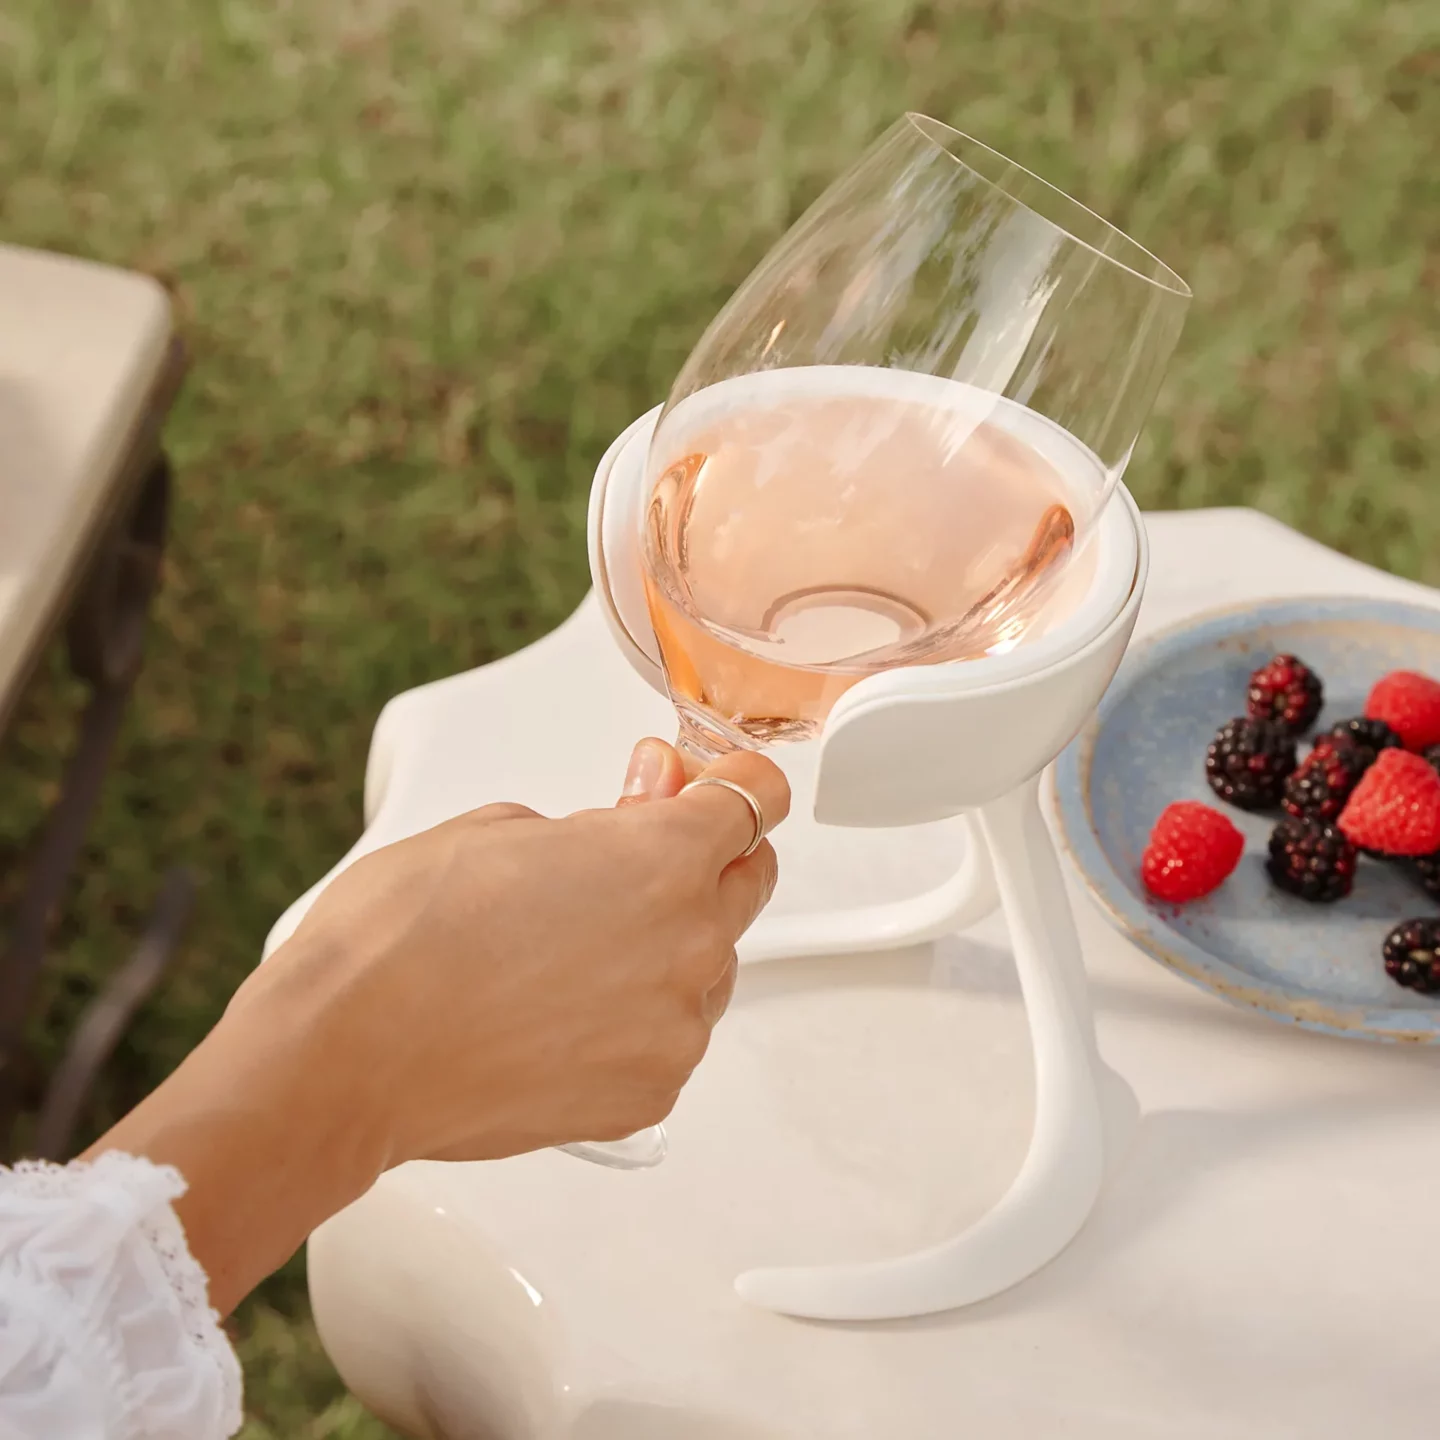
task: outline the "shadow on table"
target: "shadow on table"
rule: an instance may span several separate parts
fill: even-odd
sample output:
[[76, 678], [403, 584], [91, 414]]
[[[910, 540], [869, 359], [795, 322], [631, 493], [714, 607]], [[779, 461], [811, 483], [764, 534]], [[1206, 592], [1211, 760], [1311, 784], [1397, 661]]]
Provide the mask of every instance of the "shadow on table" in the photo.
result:
[[[939, 942], [881, 955], [814, 957], [758, 962], [741, 966], [744, 999], [756, 1002], [809, 991], [819, 985], [854, 988], [935, 987], [981, 999], [1019, 1000], [1019, 986], [1013, 958], [1005, 947], [959, 935]], [[1353, 1053], [1359, 1045], [1401, 1067], [1440, 1067], [1440, 1047], [1383, 1045], [1306, 1031], [1222, 1000], [1168, 973], [1163, 986], [1132, 986], [1109, 977], [1090, 977], [1090, 995], [1101, 1026], [1109, 1016], [1127, 1016], [1266, 1039], [1266, 1043], [1338, 1047], [1337, 1053]]]
[[785, 1440], [780, 1432], [728, 1418], [700, 1414], [687, 1407], [677, 1408], [656, 1404], [617, 1399], [600, 1401], [586, 1409], [568, 1433], [567, 1440], [681, 1440], [743, 1440]]
[[[1257, 1161], [1337, 1133], [1371, 1130], [1381, 1124], [1411, 1124], [1420, 1133], [1435, 1114], [1440, 1086], [1440, 1047], [1382, 1046], [1301, 1031], [1204, 995], [1178, 980], [1154, 988], [1092, 977], [1091, 990], [1100, 1025], [1120, 1017], [1214, 1033], [1218, 1060], [1239, 1042], [1298, 1047], [1312, 1059], [1318, 1046], [1335, 1056], [1335, 1084], [1327, 1093], [1257, 1109], [1165, 1109], [1144, 1114], [1090, 1224], [1064, 1253], [1032, 1279], [991, 1300], [960, 1311], [915, 1320], [846, 1326], [857, 1330], [962, 1329], [1026, 1311], [1050, 1295], [1078, 1291], [1177, 1210], [1224, 1186], [1226, 1177]], [[876, 958], [774, 962], [744, 969], [744, 985], [750, 1002], [811, 990], [818, 984], [876, 988], [931, 985], [985, 1000], [1020, 1001], [1013, 959], [1004, 948], [963, 936], [939, 944]], [[1345, 1091], [1345, 1059], [1363, 1053], [1366, 1063], [1363, 1091]], [[832, 967], [822, 981], [813, 966]]]

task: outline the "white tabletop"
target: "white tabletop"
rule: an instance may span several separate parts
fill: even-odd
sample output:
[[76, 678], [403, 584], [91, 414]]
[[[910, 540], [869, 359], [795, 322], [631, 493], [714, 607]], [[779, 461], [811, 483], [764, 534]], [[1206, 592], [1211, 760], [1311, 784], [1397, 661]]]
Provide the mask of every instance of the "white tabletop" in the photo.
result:
[[103, 511], [129, 439], [162, 366], [171, 332], [170, 307], [162, 287], [144, 276], [69, 258], [0, 244], [0, 710], [48, 625]]
[[[1440, 1191], [1440, 1054], [1326, 1039], [1274, 1025], [1189, 987], [1142, 956], [1078, 900], [1104, 1055], [1137, 1089], [1145, 1110], [1131, 1152], [1078, 1241], [1038, 1276], [993, 1301], [929, 1320], [860, 1326], [804, 1324], [745, 1307], [730, 1282], [750, 1265], [884, 1256], [950, 1233], [985, 1210], [1016, 1172], [1028, 1137], [1032, 1087], [1028, 1042], [1000, 917], [931, 949], [854, 959], [777, 962], [743, 970], [734, 1006], [672, 1120], [672, 1156], [653, 1172], [611, 1173], [551, 1152], [491, 1165], [411, 1165], [393, 1173], [311, 1241], [311, 1287], [323, 1339], [349, 1385], [390, 1422], [416, 1435], [573, 1440], [953, 1440], [1355, 1439], [1426, 1440], [1437, 1432], [1440, 1264], [1429, 1207]], [[668, 708], [623, 666], [589, 603], [560, 632], [508, 661], [401, 696], [381, 720], [367, 787], [372, 824], [353, 854], [486, 800], [511, 797], [555, 812], [609, 799], [631, 738], [669, 725]], [[1140, 634], [1214, 606], [1281, 595], [1364, 594], [1436, 602], [1436, 595], [1343, 559], [1248, 511], [1148, 517], [1154, 557]], [[801, 819], [781, 829], [787, 905], [921, 888], [955, 858], [954, 828], [825, 837]], [[584, 744], [576, 746], [566, 707], [582, 694], [596, 697]]]

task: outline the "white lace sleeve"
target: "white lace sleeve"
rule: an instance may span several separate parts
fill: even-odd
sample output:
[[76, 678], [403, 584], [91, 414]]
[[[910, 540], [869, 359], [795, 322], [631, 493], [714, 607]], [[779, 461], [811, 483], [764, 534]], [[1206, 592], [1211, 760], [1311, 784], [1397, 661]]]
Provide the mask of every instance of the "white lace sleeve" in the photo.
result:
[[226, 1440], [242, 1424], [240, 1368], [208, 1300], [206, 1276], [191, 1255], [171, 1202], [185, 1192], [185, 1182], [175, 1170], [126, 1155], [108, 1152], [94, 1161], [64, 1167], [25, 1162], [0, 1172], [0, 1436], [5, 1440]]

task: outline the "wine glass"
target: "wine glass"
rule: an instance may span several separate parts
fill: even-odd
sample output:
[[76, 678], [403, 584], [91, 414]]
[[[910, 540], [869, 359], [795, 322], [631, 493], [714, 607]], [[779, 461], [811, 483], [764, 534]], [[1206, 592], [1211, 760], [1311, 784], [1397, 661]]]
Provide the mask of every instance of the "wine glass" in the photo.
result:
[[912, 113], [902, 118], [814, 203], [734, 294], [689, 356], [662, 411], [649, 449], [642, 543], [647, 599], [684, 749], [701, 761], [733, 749], [816, 737], [837, 697], [867, 675], [898, 666], [950, 662], [1002, 652], [1017, 644], [1086, 540], [1128, 460], [1182, 326], [1191, 292], [1173, 271], [1100, 217], [993, 150], [936, 121]]
[[[1128, 461], [1182, 326], [1191, 291], [1174, 272], [1099, 216], [985, 145], [925, 116], [906, 114], [813, 204], [734, 294], [690, 354], [659, 417], [648, 452], [641, 544], [647, 601], [684, 751], [704, 763], [727, 751], [817, 736], [836, 698], [867, 675], [898, 666], [954, 662], [1006, 651], [1020, 641], [1087, 538]], [[664, 1129], [656, 1126], [618, 1143], [565, 1147], [600, 1164], [640, 1169], [664, 1158]]]

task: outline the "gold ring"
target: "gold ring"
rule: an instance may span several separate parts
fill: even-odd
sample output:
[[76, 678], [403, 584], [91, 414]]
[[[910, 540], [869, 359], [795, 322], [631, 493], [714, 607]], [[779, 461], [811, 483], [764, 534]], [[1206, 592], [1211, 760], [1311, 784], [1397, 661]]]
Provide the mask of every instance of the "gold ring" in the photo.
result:
[[703, 786], [716, 786], [729, 790], [742, 798], [750, 810], [755, 831], [750, 842], [738, 858], [746, 858], [753, 854], [758, 848], [765, 836], [765, 818], [759, 801], [754, 795], [737, 782], [717, 776], [703, 776], [686, 784], [681, 790], [681, 794]]

